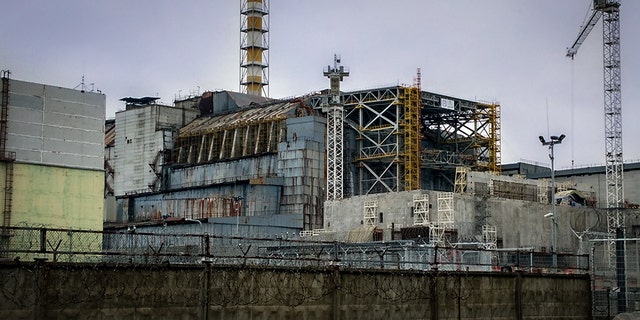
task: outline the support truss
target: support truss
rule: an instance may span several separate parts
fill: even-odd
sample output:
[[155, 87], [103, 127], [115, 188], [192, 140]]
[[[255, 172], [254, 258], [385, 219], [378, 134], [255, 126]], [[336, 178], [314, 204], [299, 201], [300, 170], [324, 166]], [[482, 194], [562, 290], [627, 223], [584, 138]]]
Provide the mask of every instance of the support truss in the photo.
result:
[[496, 226], [488, 225], [483, 225], [482, 228], [482, 241], [484, 249], [492, 250], [497, 248], [497, 230]]
[[377, 200], [373, 200], [371, 201], [365, 201], [364, 203], [363, 214], [363, 221], [365, 226], [368, 226], [377, 227], [378, 223], [378, 204]]
[[453, 200], [454, 194], [451, 192], [437, 192], [437, 217], [436, 224], [443, 227], [448, 228], [452, 228], [455, 222], [454, 217], [454, 204]]
[[454, 193], [461, 194], [465, 193], [467, 185], [467, 175], [469, 171], [469, 167], [456, 167], [456, 173], [455, 180]]
[[430, 195], [426, 194], [413, 195], [413, 203], [414, 225], [429, 226], [430, 222], [429, 217], [429, 196]]

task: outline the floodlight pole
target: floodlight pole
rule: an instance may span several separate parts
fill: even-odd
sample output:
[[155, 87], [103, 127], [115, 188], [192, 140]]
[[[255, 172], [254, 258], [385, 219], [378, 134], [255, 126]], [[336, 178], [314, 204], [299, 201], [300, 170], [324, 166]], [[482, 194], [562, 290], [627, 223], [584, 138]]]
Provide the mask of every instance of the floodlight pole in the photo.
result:
[[555, 184], [554, 147], [555, 144], [560, 144], [565, 137], [564, 133], [559, 136], [551, 136], [549, 141], [545, 141], [544, 137], [538, 136], [543, 146], [549, 146], [549, 157], [551, 161], [551, 205], [552, 213], [551, 217], [552, 221], [552, 267], [557, 271], [557, 230], [556, 211], [555, 188]]

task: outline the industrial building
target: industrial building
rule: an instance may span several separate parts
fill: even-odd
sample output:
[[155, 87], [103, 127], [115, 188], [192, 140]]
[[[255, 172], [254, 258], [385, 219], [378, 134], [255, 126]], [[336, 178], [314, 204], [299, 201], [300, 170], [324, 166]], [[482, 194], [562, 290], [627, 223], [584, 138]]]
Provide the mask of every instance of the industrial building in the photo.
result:
[[0, 182], [2, 186], [3, 227], [20, 226], [47, 227], [92, 230], [102, 230], [103, 224], [101, 217], [103, 210], [104, 170], [103, 151], [106, 98], [104, 94], [22, 81], [11, 79], [9, 71], [3, 71], [2, 80], [0, 127]]
[[[334, 157], [327, 152], [328, 130], [326, 114], [322, 112], [328, 98], [327, 91], [289, 100], [272, 100], [258, 96], [222, 91], [178, 101], [174, 107], [156, 105], [153, 98], [125, 98], [126, 110], [117, 113], [115, 124], [115, 152], [109, 161], [109, 171], [115, 172], [113, 191], [118, 201], [117, 213], [106, 222], [125, 223], [156, 223], [178, 219], [211, 220], [215, 233], [228, 229], [242, 234], [267, 235], [284, 230], [293, 233], [324, 228], [325, 204], [328, 190], [327, 165]], [[419, 90], [417, 86], [396, 86], [344, 93], [344, 170], [339, 183], [345, 187], [340, 197], [424, 189], [452, 191], [456, 167], [463, 165], [476, 170], [499, 171], [499, 104], [480, 103]]]
[[[202, 233], [259, 237], [296, 237], [353, 242], [409, 240], [431, 245], [460, 245], [491, 249], [506, 248], [551, 252], [552, 223], [548, 217], [553, 195], [557, 204], [557, 253], [585, 254], [591, 244], [588, 240], [607, 238], [606, 212], [601, 192], [604, 173], [599, 173], [590, 180], [579, 174], [559, 171], [556, 184], [552, 186], [549, 177], [551, 170], [543, 166], [526, 164], [500, 165], [500, 104], [478, 102], [421, 90], [418, 80], [413, 85], [385, 87], [347, 92], [336, 90], [334, 81], [329, 90], [291, 99], [280, 100], [226, 91], [210, 92], [178, 101], [175, 105], [158, 108], [153, 98], [126, 99], [127, 108], [116, 115], [113, 165], [117, 211], [106, 222], [110, 228], [125, 229], [134, 227], [151, 232]], [[325, 76], [347, 77], [348, 72], [336, 62], [325, 69]], [[598, 255], [607, 256], [607, 246], [598, 246]], [[637, 194], [630, 194], [629, 203], [638, 203]], [[631, 225], [636, 220], [629, 210]], [[123, 138], [119, 126], [128, 132]]]

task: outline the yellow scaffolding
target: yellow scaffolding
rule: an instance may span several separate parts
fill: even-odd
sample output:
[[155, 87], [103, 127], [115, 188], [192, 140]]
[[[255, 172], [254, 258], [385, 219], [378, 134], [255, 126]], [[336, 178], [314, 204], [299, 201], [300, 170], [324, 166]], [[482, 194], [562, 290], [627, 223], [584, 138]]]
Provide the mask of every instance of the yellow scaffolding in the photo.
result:
[[497, 174], [501, 174], [501, 130], [500, 121], [501, 117], [500, 112], [500, 104], [494, 103], [489, 106], [490, 140], [490, 144], [489, 148], [492, 161], [490, 162], [489, 166], [489, 170], [490, 170]]
[[419, 137], [420, 121], [419, 117], [420, 113], [420, 89], [417, 87], [408, 87], [404, 89], [404, 120], [401, 122], [404, 135], [404, 148], [403, 152], [404, 166], [404, 191], [420, 189], [420, 159], [419, 148], [420, 142]]

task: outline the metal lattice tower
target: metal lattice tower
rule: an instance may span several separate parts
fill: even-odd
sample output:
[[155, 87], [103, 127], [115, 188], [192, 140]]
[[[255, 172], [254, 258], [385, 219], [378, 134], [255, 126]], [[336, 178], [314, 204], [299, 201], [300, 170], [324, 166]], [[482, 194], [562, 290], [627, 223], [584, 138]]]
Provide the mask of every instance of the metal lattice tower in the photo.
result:
[[269, 72], [268, 68], [269, 64], [269, 0], [242, 0], [241, 5], [241, 18], [240, 75], [240, 92], [249, 94], [268, 97]]
[[349, 71], [340, 65], [340, 58], [334, 54], [334, 63], [333, 67], [327, 66], [322, 74], [330, 79], [330, 89], [331, 91], [329, 100], [327, 104], [323, 105], [323, 111], [327, 113], [327, 200], [339, 200], [343, 198], [343, 190], [344, 168], [343, 164], [344, 158], [343, 152], [344, 148], [343, 122], [344, 116], [344, 111], [340, 95], [340, 83], [344, 77], [349, 76]]
[[[607, 225], [609, 237], [613, 239], [617, 231], [625, 227], [624, 215], [620, 210], [623, 206], [624, 199], [623, 170], [621, 96], [621, 71], [620, 48], [620, 3], [616, 0], [595, 0], [593, 8], [593, 12], [589, 20], [583, 27], [572, 47], [568, 49], [567, 56], [573, 59], [579, 48], [600, 18], [603, 17], [603, 53], [604, 87], [605, 139], [605, 162], [607, 202]], [[608, 245], [611, 266], [614, 262], [616, 253], [615, 241], [611, 240]]]

